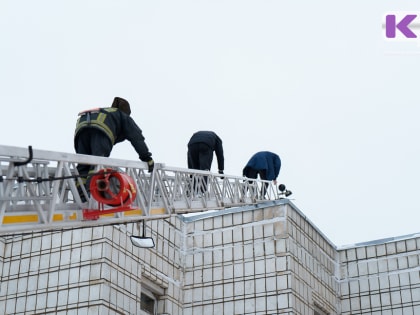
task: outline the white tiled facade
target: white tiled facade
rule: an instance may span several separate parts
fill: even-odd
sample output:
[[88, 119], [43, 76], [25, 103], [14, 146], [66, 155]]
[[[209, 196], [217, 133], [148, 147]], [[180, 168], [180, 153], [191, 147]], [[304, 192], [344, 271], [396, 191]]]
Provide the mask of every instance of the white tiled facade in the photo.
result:
[[141, 311], [142, 291], [157, 298], [155, 314], [218, 314], [420, 314], [420, 236], [412, 236], [373, 242], [338, 249], [290, 202], [282, 200], [260, 205], [231, 209], [189, 217], [175, 217], [147, 222], [147, 235], [153, 237], [156, 245], [154, 249], [140, 249], [132, 245], [128, 236], [141, 234], [137, 224], [102, 226], [53, 232], [31, 233], [0, 238], [0, 268], [1, 272], [0, 311], [6, 314], [148, 314]]
[[403, 238], [391, 241], [350, 248], [340, 251], [340, 285], [342, 314], [378, 314], [396, 314], [413, 315], [420, 314], [420, 236], [412, 238]]

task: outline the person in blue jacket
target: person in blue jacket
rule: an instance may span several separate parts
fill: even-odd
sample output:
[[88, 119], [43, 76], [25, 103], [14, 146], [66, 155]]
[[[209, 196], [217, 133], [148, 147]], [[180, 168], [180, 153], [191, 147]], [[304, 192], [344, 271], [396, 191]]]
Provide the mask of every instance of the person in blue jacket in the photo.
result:
[[[250, 159], [246, 165], [243, 170], [243, 175], [244, 177], [256, 179], [259, 175], [260, 179], [265, 180], [272, 180], [276, 186], [277, 182], [277, 178], [279, 174], [281, 166], [281, 162], [280, 157], [276, 154], [272, 152], [268, 151], [262, 151], [254, 154]], [[266, 182], [262, 189], [262, 195], [265, 195], [268, 184]]]

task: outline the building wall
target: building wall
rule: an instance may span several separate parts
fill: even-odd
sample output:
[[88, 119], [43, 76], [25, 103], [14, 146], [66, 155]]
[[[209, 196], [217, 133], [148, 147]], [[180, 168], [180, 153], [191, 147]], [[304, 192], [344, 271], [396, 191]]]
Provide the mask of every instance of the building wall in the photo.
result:
[[375, 242], [338, 249], [290, 202], [284, 200], [255, 206], [236, 208], [186, 217], [175, 217], [147, 222], [146, 234], [154, 238], [156, 247], [150, 250], [132, 246], [129, 235], [142, 235], [139, 224], [103, 226], [53, 232], [31, 233], [0, 238], [0, 265], [1, 269], [0, 308], [6, 314], [141, 314], [141, 294], [147, 292], [157, 299], [156, 314], [368, 314], [420, 314], [420, 286], [419, 271], [420, 237]]
[[315, 307], [327, 314], [339, 314], [340, 311], [338, 287], [336, 279], [337, 262], [336, 264], [337, 254], [335, 248], [329, 240], [300, 212], [288, 206], [288, 246], [286, 251], [290, 261], [290, 270], [292, 281], [291, 285], [295, 308], [295, 314], [314, 314]]
[[342, 314], [375, 314], [379, 315], [394, 314], [420, 314], [420, 236], [414, 237], [387, 240], [379, 242], [375, 242], [339, 250], [340, 264], [340, 290], [342, 310]]
[[[37, 313], [54, 314], [64, 313], [68, 311], [81, 314], [94, 311], [105, 313], [110, 312], [124, 314], [125, 310], [135, 309], [138, 303], [140, 292], [136, 284], [138, 269], [135, 264], [131, 264], [132, 257], [126, 253], [119, 255], [115, 253], [115, 245], [107, 234], [113, 232], [110, 227], [102, 228], [89, 228], [53, 233], [33, 233], [22, 236], [4, 238], [4, 259], [0, 295], [0, 309], [4, 309], [6, 314], [33, 314]], [[125, 287], [119, 285], [122, 281], [130, 285]], [[123, 305], [122, 301], [128, 303]]]
[[[128, 236], [133, 234], [140, 235], [135, 224], [128, 225], [85, 228], [56, 232], [33, 233], [22, 235], [2, 238], [3, 258], [0, 292], [0, 310], [4, 310], [4, 314], [139, 314], [142, 288], [142, 283], [149, 283], [164, 299], [166, 290], [173, 293], [171, 297], [166, 298], [164, 305], [176, 313], [178, 309], [167, 306], [179, 303], [176, 299], [180, 295], [174, 293], [167, 281], [174, 269], [170, 255], [154, 254], [149, 250], [133, 247]], [[163, 242], [159, 240], [159, 249], [164, 249]]]
[[273, 206], [241, 208], [236, 211], [227, 211], [222, 215], [214, 215], [199, 217], [186, 222], [186, 232], [184, 300], [184, 314], [313, 314], [316, 305], [330, 314], [336, 314], [339, 300], [335, 278], [336, 254], [334, 248], [308, 221], [304, 216], [287, 205], [287, 204]]
[[[285, 312], [293, 310], [289, 304], [290, 294], [286, 259], [283, 252], [286, 234], [286, 222], [283, 208], [278, 207], [231, 213], [220, 216], [213, 216], [193, 221], [186, 224], [185, 269], [184, 296], [184, 314], [259, 314], [276, 313], [280, 308]], [[279, 278], [277, 272], [283, 273]]]

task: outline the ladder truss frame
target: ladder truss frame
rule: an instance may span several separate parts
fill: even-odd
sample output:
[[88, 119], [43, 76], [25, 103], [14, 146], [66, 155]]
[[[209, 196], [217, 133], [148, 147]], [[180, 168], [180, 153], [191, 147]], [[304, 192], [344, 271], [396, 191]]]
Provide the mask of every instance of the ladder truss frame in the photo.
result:
[[[264, 201], [280, 199], [282, 194], [273, 182], [228, 175], [222, 175], [204, 171], [171, 167], [156, 162], [153, 173], [147, 173], [147, 164], [143, 162], [41, 150], [31, 150], [31, 158], [28, 159], [28, 148], [23, 148], [0, 145], [0, 235], [27, 231], [60, 229], [131, 222], [143, 220], [167, 218], [172, 215], [208, 211], [254, 204]], [[86, 220], [83, 216], [83, 209], [100, 209], [99, 203], [85, 193], [88, 201], [83, 203], [75, 183], [81, 180], [76, 168], [79, 163], [94, 165], [96, 170], [110, 168], [125, 173], [134, 179], [137, 195], [130, 210], [104, 215], [96, 220]], [[268, 185], [264, 197], [261, 192], [264, 185]]]

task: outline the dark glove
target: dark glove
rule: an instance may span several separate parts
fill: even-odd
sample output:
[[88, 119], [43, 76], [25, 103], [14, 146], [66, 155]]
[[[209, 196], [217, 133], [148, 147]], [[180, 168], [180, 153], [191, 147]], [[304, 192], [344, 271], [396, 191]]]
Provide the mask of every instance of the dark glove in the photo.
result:
[[151, 173], [153, 171], [154, 167], [154, 162], [152, 158], [151, 160], [150, 160], [147, 162], [148, 166], [148, 172]]
[[[223, 175], [224, 174], [223, 170], [219, 170], [218, 173]], [[221, 176], [223, 177], [219, 177], [222, 179], [224, 179], [224, 176]]]

